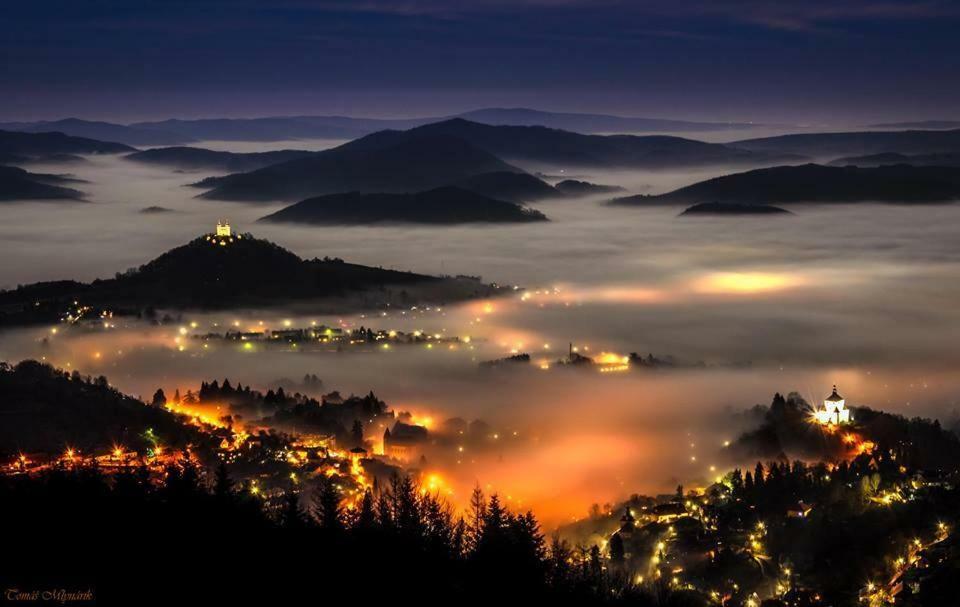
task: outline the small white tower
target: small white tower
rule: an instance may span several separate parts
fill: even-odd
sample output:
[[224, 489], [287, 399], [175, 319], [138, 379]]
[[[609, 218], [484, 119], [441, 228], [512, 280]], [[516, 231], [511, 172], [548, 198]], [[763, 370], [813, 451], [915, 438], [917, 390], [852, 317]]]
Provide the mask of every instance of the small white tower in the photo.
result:
[[228, 222], [222, 222], [218, 220], [216, 227], [216, 237], [231, 237], [231, 228]]

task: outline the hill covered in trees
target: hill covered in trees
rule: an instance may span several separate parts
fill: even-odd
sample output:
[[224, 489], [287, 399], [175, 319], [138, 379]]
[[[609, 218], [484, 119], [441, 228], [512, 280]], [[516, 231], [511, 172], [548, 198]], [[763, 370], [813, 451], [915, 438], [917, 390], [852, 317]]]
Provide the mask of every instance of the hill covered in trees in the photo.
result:
[[812, 164], [798, 166], [781, 166], [755, 170], [723, 176], [703, 181], [661, 195], [639, 195], [614, 199], [610, 204], [621, 205], [669, 204], [693, 204], [710, 201], [757, 204], [777, 203], [826, 202], [869, 202], [916, 203], [948, 202], [960, 199], [960, 173], [949, 167], [927, 167], [900, 165], [863, 168], [853, 166], [835, 167]]
[[197, 187], [212, 188], [200, 196], [213, 199], [249, 201], [268, 200], [296, 200], [328, 194], [349, 192], [376, 193], [403, 193], [421, 191], [442, 186], [484, 173], [505, 171], [521, 172], [490, 153], [458, 137], [442, 134], [386, 132], [374, 134], [329, 150], [318, 152], [307, 157], [272, 165], [255, 171], [205, 179]]
[[131, 147], [123, 144], [67, 135], [61, 132], [47, 132], [31, 133], [0, 130], [0, 154], [14, 155], [31, 159], [41, 159], [57, 155], [115, 154], [136, 151]]
[[71, 183], [78, 180], [56, 175], [32, 173], [17, 167], [0, 166], [0, 201], [25, 200], [80, 200], [83, 195], [80, 191], [60, 184]]
[[0, 414], [4, 420], [0, 427], [0, 453], [5, 458], [18, 453], [42, 452], [59, 453], [68, 445], [83, 452], [111, 449], [116, 443], [135, 448], [147, 446], [147, 440], [142, 434], [145, 428], [150, 428], [169, 445], [183, 447], [189, 442], [200, 443], [200, 435], [195, 429], [180, 422], [177, 416], [165, 410], [147, 405], [112, 388], [104, 376], [93, 378], [55, 369], [49, 365], [30, 360], [11, 366], [0, 362]]
[[141, 266], [107, 279], [97, 279], [90, 283], [60, 281], [30, 284], [0, 293], [0, 324], [50, 321], [103, 309], [121, 313], [138, 313], [164, 307], [183, 309], [219, 309], [244, 306], [276, 307], [299, 301], [324, 299], [336, 307], [427, 301], [443, 302], [492, 294], [496, 290], [473, 279], [432, 276], [360, 265], [330, 258], [305, 260], [275, 244], [246, 234], [223, 239], [208, 234], [171, 250]]
[[953, 167], [960, 166], [960, 152], [954, 153], [939, 153], [910, 155], [892, 152], [888, 152], [870, 155], [844, 157], [830, 161], [829, 166], [844, 166], [853, 165], [863, 167], [873, 167], [889, 165], [904, 164], [919, 166], [949, 166]]
[[876, 154], [890, 152], [905, 154], [954, 153], [960, 152], [960, 128], [951, 130], [923, 130], [873, 131], [794, 134], [734, 141], [728, 144], [735, 147], [760, 153], [777, 154], [796, 154], [814, 158], [827, 158], [841, 156]]
[[740, 215], [787, 215], [791, 214], [789, 211], [775, 206], [760, 204], [749, 204], [718, 202], [708, 202], [694, 205], [684, 210], [679, 216], [717, 216]]
[[518, 204], [495, 199], [457, 187], [443, 187], [427, 191], [409, 194], [363, 194], [359, 193], [335, 194], [307, 199], [264, 217], [260, 221], [275, 223], [321, 224], [329, 225], [344, 224], [411, 223], [434, 224], [485, 223], [499, 223], [545, 221], [547, 217], [538, 211], [524, 207]]

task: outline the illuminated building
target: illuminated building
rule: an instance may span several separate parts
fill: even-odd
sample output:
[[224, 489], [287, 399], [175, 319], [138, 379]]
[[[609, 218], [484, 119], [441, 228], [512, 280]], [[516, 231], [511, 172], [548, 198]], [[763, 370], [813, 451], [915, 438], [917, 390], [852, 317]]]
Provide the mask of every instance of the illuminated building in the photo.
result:
[[428, 441], [428, 431], [426, 427], [397, 421], [392, 429], [385, 430], [383, 437], [383, 443], [384, 455], [402, 461], [411, 461], [420, 455], [422, 446]]
[[838, 425], [850, 423], [851, 419], [850, 410], [845, 408], [845, 400], [838, 393], [835, 384], [832, 393], [823, 402], [823, 407], [814, 411], [814, 417], [817, 422], [824, 425]]
[[225, 222], [218, 221], [216, 227], [216, 236], [221, 237], [231, 237], [231, 228], [229, 224]]

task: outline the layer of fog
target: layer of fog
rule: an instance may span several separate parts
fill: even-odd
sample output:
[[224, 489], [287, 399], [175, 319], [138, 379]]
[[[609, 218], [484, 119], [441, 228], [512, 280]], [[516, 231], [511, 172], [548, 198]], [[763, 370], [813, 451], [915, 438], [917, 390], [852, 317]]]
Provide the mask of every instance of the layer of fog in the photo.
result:
[[[960, 250], [956, 246], [960, 207], [875, 205], [797, 206], [793, 217], [677, 218], [678, 208], [623, 209], [602, 206], [600, 200], [555, 200], [537, 204], [553, 221], [534, 225], [453, 227], [298, 227], [254, 224], [256, 219], [282, 206], [207, 201], [194, 198], [198, 191], [184, 186], [209, 173], [178, 173], [105, 156], [66, 168], [85, 180], [89, 203], [8, 203], [0, 206], [0, 286], [60, 278], [92, 279], [136, 266], [211, 229], [217, 218], [276, 242], [305, 257], [332, 255], [356, 262], [433, 273], [472, 274], [549, 293], [449, 307], [436, 317], [314, 318], [319, 321], [475, 336], [475, 350], [410, 349], [348, 353], [242, 352], [226, 347], [209, 352], [174, 347], [176, 327], [132, 327], [104, 333], [62, 334], [43, 345], [49, 326], [4, 333], [0, 340], [0, 360], [45, 357], [52, 363], [106, 376], [121, 389], [147, 397], [158, 387], [196, 387], [201, 380], [218, 377], [262, 387], [279, 378], [318, 373], [331, 389], [360, 393], [373, 390], [396, 408], [426, 411], [439, 416], [482, 417], [524, 437], [515, 447], [471, 465], [434, 461], [464, 492], [475, 480], [512, 494], [555, 520], [584, 512], [589, 503], [614, 500], [636, 491], [660, 491], [705, 476], [715, 446], [734, 431], [726, 407], [738, 410], [768, 400], [775, 391], [800, 390], [814, 402], [836, 381], [852, 401], [904, 413], [947, 417], [956, 406], [960, 291]], [[705, 370], [615, 376], [557, 371], [491, 375], [478, 371], [478, 361], [529, 350], [536, 360], [559, 358], [569, 341], [596, 351], [653, 353], [716, 366]], [[695, 172], [563, 173], [644, 193], [664, 191], [726, 171], [716, 169]], [[237, 312], [217, 319], [279, 324], [284, 313]], [[144, 216], [139, 209], [154, 205], [170, 208], [172, 213]], [[218, 315], [186, 315], [206, 327]], [[34, 169], [62, 173], [64, 165]], [[726, 366], [750, 361], [750, 370]]]

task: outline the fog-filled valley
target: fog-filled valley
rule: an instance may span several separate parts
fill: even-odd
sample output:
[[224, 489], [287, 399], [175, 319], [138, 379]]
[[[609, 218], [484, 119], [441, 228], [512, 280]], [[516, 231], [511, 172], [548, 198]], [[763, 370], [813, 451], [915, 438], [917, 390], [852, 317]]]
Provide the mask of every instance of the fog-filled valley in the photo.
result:
[[[116, 319], [106, 331], [66, 327], [53, 335], [49, 326], [5, 330], [0, 348], [2, 360], [39, 359], [87, 374], [105, 374], [116, 387], [146, 399], [157, 389], [196, 389], [202, 381], [225, 377], [264, 389], [279, 379], [317, 374], [328, 388], [361, 395], [372, 390], [393, 408], [435, 418], [481, 419], [502, 430], [503, 441], [466, 458], [437, 453], [426, 464], [446, 476], [455, 502], [462, 505], [475, 482], [495, 489], [536, 510], [548, 527], [582, 515], [591, 503], [617, 502], [636, 492], [664, 492], [679, 483], [709, 482], [711, 470], [730, 465], [719, 446], [748, 426], [738, 415], [756, 403], [767, 404], [774, 392], [800, 391], [812, 403], [838, 382], [856, 403], [911, 415], [933, 415], [948, 423], [956, 415], [958, 311], [956, 227], [960, 208], [953, 205], [807, 204], [790, 207], [794, 215], [765, 217], [678, 217], [681, 206], [609, 207], [609, 194], [532, 203], [551, 220], [534, 224], [450, 226], [297, 226], [257, 223], [258, 219], [287, 205], [205, 200], [191, 184], [212, 174], [136, 163], [115, 155], [100, 155], [72, 164], [30, 165], [33, 172], [69, 173], [83, 180], [84, 201], [3, 204], [0, 208], [0, 282], [7, 287], [44, 280], [108, 278], [211, 230], [218, 220], [283, 246], [303, 258], [325, 257], [428, 274], [464, 274], [522, 288], [502, 297], [444, 306], [439, 310], [346, 310], [339, 315], [283, 310], [174, 311], [172, 322], [159, 326], [132, 319]], [[308, 351], [273, 347], [251, 352], [230, 344], [203, 346], [189, 336], [236, 324], [251, 330], [319, 325], [413, 331], [472, 338], [454, 347]], [[559, 167], [545, 170], [548, 183], [568, 178], [620, 186], [629, 194], [658, 194], [743, 168], [715, 166], [693, 169], [629, 170]], [[674, 359], [676, 368], [603, 375], [554, 365], [573, 346], [583, 354], [604, 352]], [[294, 141], [277, 144], [216, 142], [196, 146], [227, 150], [326, 149], [340, 142]], [[479, 363], [519, 353], [531, 354], [530, 368], [482, 369]], [[162, 207], [166, 212], [143, 213], [146, 207]]]

